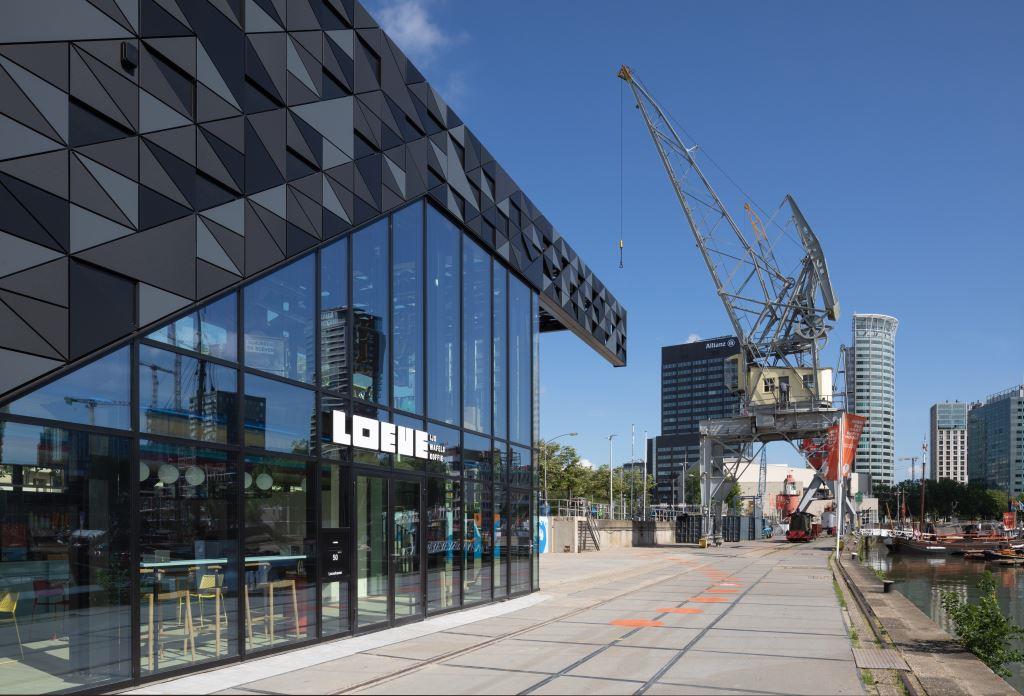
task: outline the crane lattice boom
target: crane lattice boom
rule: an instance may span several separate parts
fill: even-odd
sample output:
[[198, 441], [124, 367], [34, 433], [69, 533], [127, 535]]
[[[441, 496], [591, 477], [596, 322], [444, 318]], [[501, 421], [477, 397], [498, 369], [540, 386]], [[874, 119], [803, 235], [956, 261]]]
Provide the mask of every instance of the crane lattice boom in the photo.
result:
[[[766, 368], [817, 365], [817, 353], [830, 327], [827, 322], [838, 318], [839, 306], [831, 287], [823, 254], [813, 232], [790, 195], [782, 203], [790, 208], [791, 219], [787, 226], [766, 227], [747, 205], [754, 229], [754, 241], [750, 243], [696, 161], [697, 146], [685, 144], [669, 116], [627, 66], [623, 66], [617, 75], [629, 85], [693, 235], [750, 367]], [[792, 248], [796, 247], [795, 269], [791, 273], [781, 266], [783, 247]], [[777, 232], [774, 239], [769, 238], [768, 231]]]

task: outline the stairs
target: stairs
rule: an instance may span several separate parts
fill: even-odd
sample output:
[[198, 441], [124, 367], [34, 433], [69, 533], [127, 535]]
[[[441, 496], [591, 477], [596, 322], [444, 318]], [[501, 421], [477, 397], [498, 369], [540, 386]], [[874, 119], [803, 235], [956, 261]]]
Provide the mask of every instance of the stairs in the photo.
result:
[[577, 548], [578, 552], [591, 551], [600, 551], [600, 544], [597, 532], [591, 519], [588, 517], [577, 522], [578, 541]]

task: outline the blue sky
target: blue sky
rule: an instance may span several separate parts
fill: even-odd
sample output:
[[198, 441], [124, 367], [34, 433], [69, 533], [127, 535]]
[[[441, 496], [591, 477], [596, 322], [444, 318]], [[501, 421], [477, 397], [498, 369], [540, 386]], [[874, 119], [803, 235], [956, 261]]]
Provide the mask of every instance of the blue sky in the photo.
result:
[[[901, 323], [897, 339], [897, 456], [916, 454], [928, 429], [928, 406], [937, 400], [975, 400], [1024, 380], [1024, 320], [1019, 279], [1024, 261], [1024, 137], [1024, 45], [1019, 40], [1024, 4], [918, 2], [853, 5], [826, 3], [653, 2], [643, 3], [460, 2], [455, 0], [378, 0], [367, 4], [452, 106], [629, 310], [629, 366], [614, 369], [568, 332], [542, 336], [542, 435], [579, 431], [572, 443], [593, 463], [607, 462], [607, 433], [617, 433], [615, 462], [629, 454], [630, 424], [636, 424], [639, 456], [643, 430], [658, 431], [660, 346], [728, 333], [729, 326], [638, 113], [624, 110], [624, 269], [618, 269], [620, 82], [614, 75], [621, 62], [632, 65], [655, 96], [735, 180], [769, 211], [791, 192], [821, 239], [843, 310], [825, 357], [834, 366], [839, 343], [849, 343], [852, 312], [892, 313]], [[793, 461], [784, 450], [771, 450], [772, 461]], [[728, 186], [716, 172], [709, 172], [717, 185]]]

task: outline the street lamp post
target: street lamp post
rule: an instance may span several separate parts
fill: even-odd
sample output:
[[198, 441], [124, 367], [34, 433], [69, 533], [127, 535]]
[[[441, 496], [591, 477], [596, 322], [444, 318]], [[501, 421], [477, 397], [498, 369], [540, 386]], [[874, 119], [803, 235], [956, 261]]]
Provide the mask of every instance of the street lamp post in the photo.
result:
[[[545, 501], [550, 505], [547, 468], [546, 463], [546, 447], [541, 451], [542, 457], [541, 464], [544, 474], [544, 495]], [[579, 434], [576, 432], [570, 432], [555, 436], [546, 440], [545, 445], [563, 437], [574, 437]]]
[[614, 514], [613, 481], [613, 438], [617, 436], [617, 434], [611, 434], [607, 436], [609, 443], [609, 519], [614, 519]]

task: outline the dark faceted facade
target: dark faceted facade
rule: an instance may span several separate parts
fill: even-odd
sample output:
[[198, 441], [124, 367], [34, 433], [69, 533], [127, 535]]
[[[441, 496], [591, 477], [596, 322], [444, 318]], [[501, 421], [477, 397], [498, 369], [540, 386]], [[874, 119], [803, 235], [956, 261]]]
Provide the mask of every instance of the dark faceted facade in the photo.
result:
[[625, 312], [360, 5], [348, 0], [23, 0], [0, 11], [0, 450], [0, 694], [104, 690], [522, 594], [538, 587], [536, 468], [539, 333], [569, 328], [614, 364], [625, 363]]
[[738, 343], [734, 337], [720, 337], [712, 339], [671, 346], [662, 347], [661, 406], [661, 434], [649, 443], [648, 459], [655, 462], [658, 483], [656, 493], [657, 502], [671, 504], [684, 503], [679, 477], [699, 461], [699, 421], [709, 419], [727, 417], [735, 413], [739, 403], [738, 396], [727, 387], [727, 383], [735, 381], [735, 376], [727, 374], [734, 364], [726, 360], [738, 354]]
[[554, 228], [358, 3], [342, 0], [13, 0], [4, 4], [0, 26], [0, 272], [0, 395], [24, 386], [167, 316], [418, 198], [428, 196], [543, 296], [542, 329], [570, 328], [616, 365], [625, 363], [625, 312]]

